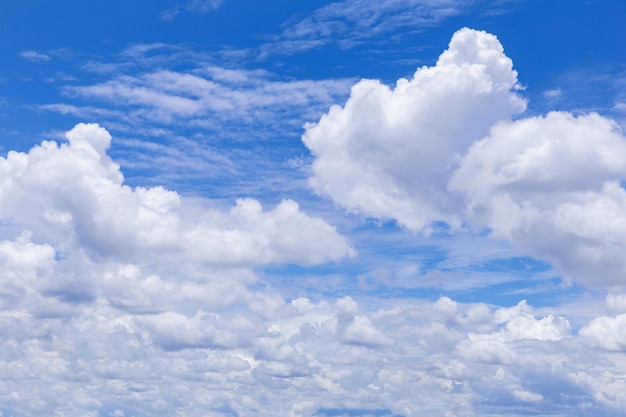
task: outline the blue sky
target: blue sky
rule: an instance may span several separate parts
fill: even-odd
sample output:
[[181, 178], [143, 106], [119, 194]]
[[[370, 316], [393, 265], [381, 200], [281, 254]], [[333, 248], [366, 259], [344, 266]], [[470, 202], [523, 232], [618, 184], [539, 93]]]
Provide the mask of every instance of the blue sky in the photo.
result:
[[619, 416], [626, 407], [626, 154], [625, 4], [619, 1], [343, 0], [334, 1], [160, 0], [113, 1], [90, 4], [76, 0], [49, 2], [8, 0], [0, 10], [0, 416], [414, 416]]

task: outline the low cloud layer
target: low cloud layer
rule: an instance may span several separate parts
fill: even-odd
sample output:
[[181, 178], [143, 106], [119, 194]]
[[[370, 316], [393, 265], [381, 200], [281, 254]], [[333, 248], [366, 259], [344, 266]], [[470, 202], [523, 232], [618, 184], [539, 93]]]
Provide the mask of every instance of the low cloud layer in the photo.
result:
[[310, 182], [316, 191], [349, 210], [380, 219], [392, 219], [412, 231], [429, 233], [434, 223], [445, 222], [453, 231], [463, 227], [479, 231], [487, 227], [492, 237], [508, 241], [526, 254], [551, 263], [569, 280], [576, 280], [585, 284], [607, 286], [624, 284], [626, 263], [621, 255], [626, 248], [624, 237], [626, 195], [620, 181], [626, 176], [623, 160], [626, 155], [626, 139], [616, 123], [597, 114], [577, 115], [555, 112], [532, 118], [519, 118], [525, 107], [513, 66], [496, 37], [485, 32], [463, 29], [456, 33], [435, 66], [419, 68], [411, 80], [399, 79], [394, 89], [373, 80], [363, 80], [354, 86], [350, 97], [344, 106], [335, 106], [316, 123], [308, 125], [303, 140], [315, 156]]
[[[112, 136], [97, 124], [78, 124], [59, 142], [45, 141], [25, 152], [9, 151], [0, 164], [0, 416], [62, 415], [75, 417], [186, 416], [443, 416], [526, 415], [623, 416], [626, 405], [626, 295], [618, 287], [623, 283], [624, 221], [624, 136], [614, 122], [596, 114], [575, 115], [559, 112], [524, 118], [525, 105], [512, 64], [495, 36], [465, 28], [457, 33], [435, 66], [419, 68], [411, 80], [399, 80], [393, 89], [371, 79], [358, 82], [345, 106], [334, 106], [318, 123], [307, 125], [304, 141], [314, 154], [311, 183], [318, 192], [346, 209], [380, 219], [393, 219], [412, 232], [429, 234], [443, 221], [452, 233], [464, 233], [478, 240], [484, 230], [531, 256], [552, 262], [569, 279], [611, 288], [600, 308], [594, 300], [543, 308], [521, 300], [506, 306], [456, 300], [446, 296], [404, 298], [363, 291], [346, 298], [325, 292], [332, 282], [297, 295], [299, 274], [290, 275], [291, 264], [331, 269], [334, 262], [351, 262], [358, 254], [352, 244], [324, 219], [305, 213], [295, 201], [287, 199], [266, 209], [258, 200], [242, 197], [226, 207], [208, 199], [187, 197], [161, 186], [129, 186], [110, 150]], [[213, 91], [222, 91], [224, 101], [251, 103], [249, 108], [288, 107], [283, 91], [303, 91], [302, 107], [324, 85], [318, 104], [329, 99], [333, 84], [268, 83], [266, 77], [212, 68], [211, 79], [166, 71], [140, 74], [72, 90], [81, 97], [125, 101], [147, 122], [161, 114], [193, 121], [214, 111]], [[268, 266], [279, 267], [287, 290], [272, 285]], [[418, 267], [407, 269], [400, 278], [408, 282], [420, 274]], [[239, 94], [237, 88], [218, 88], [217, 78], [250, 94]], [[433, 270], [432, 279], [444, 280], [445, 271]], [[208, 87], [198, 97], [192, 95], [198, 85]], [[269, 85], [268, 102], [260, 100]], [[223, 117], [236, 118], [237, 108]]]
[[256, 200], [244, 199], [228, 210], [212, 207], [207, 201], [187, 199], [161, 187], [127, 187], [117, 164], [106, 154], [112, 137], [96, 124], [80, 124], [67, 133], [67, 143], [45, 142], [27, 152], [12, 152], [0, 160], [2, 212], [0, 319], [0, 410], [5, 415], [36, 415], [53, 411], [67, 416], [256, 415], [387, 415], [408, 416], [427, 412], [437, 415], [470, 416], [490, 414], [527, 415], [549, 409], [560, 415], [619, 416], [626, 404], [622, 363], [626, 342], [620, 335], [625, 325], [626, 296], [615, 291], [606, 298], [607, 314], [596, 315], [574, 326], [567, 316], [540, 312], [523, 301], [511, 307], [497, 307], [482, 303], [461, 303], [444, 296], [435, 301], [394, 299], [360, 303], [349, 297], [313, 301], [305, 296], [286, 301], [275, 289], [262, 285], [253, 267], [267, 263], [319, 264], [355, 255], [353, 248], [325, 221], [302, 214], [295, 202], [287, 200], [267, 211]]

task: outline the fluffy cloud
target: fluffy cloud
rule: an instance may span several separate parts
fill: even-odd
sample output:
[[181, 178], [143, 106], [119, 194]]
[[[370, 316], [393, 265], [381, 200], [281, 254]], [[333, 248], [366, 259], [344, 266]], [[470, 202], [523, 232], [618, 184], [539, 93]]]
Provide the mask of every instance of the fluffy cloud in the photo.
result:
[[[158, 187], [126, 186], [118, 164], [107, 154], [112, 137], [99, 126], [81, 124], [69, 131], [66, 143], [44, 142], [27, 152], [9, 152], [0, 164], [0, 415], [131, 416], [194, 416], [255, 415], [261, 416], [416, 415], [476, 416], [481, 415], [534, 415], [621, 416], [626, 408], [624, 357], [625, 296], [616, 290], [605, 301], [612, 315], [595, 316], [578, 325], [570, 325], [572, 310], [556, 314], [541, 313], [524, 301], [510, 307], [456, 301], [444, 296], [435, 301], [369, 296], [320, 299], [301, 297], [287, 300], [253, 268], [274, 263], [320, 264], [350, 256], [354, 251], [332, 226], [303, 212], [289, 199], [267, 210], [256, 200], [243, 198], [230, 209]], [[458, 225], [466, 219], [536, 255], [535, 228], [547, 228], [550, 235], [542, 243], [584, 253], [612, 244], [615, 253], [601, 253], [598, 263], [621, 265], [617, 255], [622, 245], [620, 224], [622, 135], [612, 123], [597, 115], [575, 117], [560, 113], [515, 121], [506, 120], [524, 108], [524, 101], [515, 94], [516, 76], [496, 39], [484, 32], [460, 31], [435, 67], [419, 69], [413, 80], [401, 81], [393, 90], [374, 82], [361, 82], [344, 108], [337, 107], [316, 126], [309, 126], [306, 139], [317, 155], [315, 183], [318, 189], [353, 210], [399, 221], [417, 232], [438, 219]], [[380, 110], [364, 120], [377, 122], [357, 131], [359, 108]], [[350, 194], [352, 187], [368, 187], [382, 202], [359, 200], [366, 195]], [[563, 253], [546, 251], [550, 259], [565, 270]], [[435, 142], [412, 143], [414, 130]], [[405, 102], [419, 105], [428, 118], [401, 105]], [[498, 117], [473, 110], [476, 102]], [[452, 117], [445, 124], [438, 116], [448, 109]], [[240, 73], [223, 73], [218, 76], [235, 80]], [[420, 175], [442, 188], [428, 188]], [[439, 99], [430, 104], [422, 92]], [[393, 154], [384, 140], [401, 150]], [[508, 198], [512, 205], [497, 205]]]
[[338, 259], [353, 253], [346, 241], [329, 225], [319, 218], [312, 218], [301, 212], [295, 201], [285, 200], [271, 211], [264, 211], [260, 203], [252, 199], [241, 199], [230, 211], [224, 211], [200, 202], [188, 203], [176, 193], [160, 187], [134, 189], [123, 184], [123, 174], [106, 153], [111, 138], [107, 131], [96, 125], [79, 124], [67, 134], [68, 143], [45, 142], [26, 153], [10, 152], [7, 157], [0, 159], [0, 199], [5, 202], [0, 209], [0, 218], [14, 226], [33, 231], [33, 240], [51, 243], [60, 253], [76, 247], [87, 250], [93, 257], [133, 262], [167, 257], [172, 263], [191, 261], [214, 265], [281, 263], [293, 263], [310, 265]]
[[603, 349], [607, 351], [620, 352], [626, 351], [626, 314], [623, 313], [626, 309], [626, 294], [620, 293], [612, 293], [607, 296], [606, 301], [607, 306], [612, 312], [617, 313], [615, 316], [600, 316], [595, 318], [580, 330], [580, 334], [583, 338], [586, 344]]
[[[91, 299], [74, 299], [43, 291], [50, 278], [63, 281], [63, 260], [55, 260], [52, 246], [30, 243], [27, 236], [0, 243], [0, 265], [5, 272], [0, 308], [0, 397], [4, 414], [36, 415], [52, 409], [69, 416], [140, 414], [150, 416], [185, 414], [189, 416], [224, 415], [391, 415], [408, 416], [426, 412], [437, 415], [514, 414], [497, 410], [514, 405], [521, 414], [536, 414], [547, 407], [564, 415], [587, 415], [585, 409], [619, 416], [626, 398], [619, 382], [623, 370], [615, 366], [614, 347], [594, 344], [590, 328], [606, 327], [603, 318], [593, 320], [578, 334], [571, 332], [566, 317], [540, 316], [525, 302], [509, 308], [494, 308], [484, 304], [464, 304], [444, 297], [434, 302], [422, 300], [392, 300], [371, 310], [348, 297], [332, 302], [298, 298], [289, 303], [271, 294], [238, 287], [233, 276], [205, 276], [196, 282], [188, 269], [179, 271], [176, 278], [143, 273], [138, 266], [93, 262], [82, 270], [96, 288]], [[8, 290], [21, 290], [13, 296]], [[224, 299], [233, 292], [234, 299]]]
[[335, 106], [315, 124], [308, 124], [302, 140], [315, 155], [311, 183], [316, 190], [351, 210], [382, 218], [392, 218], [410, 229], [422, 230], [435, 220], [459, 224], [458, 199], [446, 192], [447, 183], [461, 156], [470, 144], [486, 135], [494, 123], [525, 110], [525, 101], [516, 94], [517, 76], [496, 37], [487, 33], [464, 29], [455, 34], [447, 51], [440, 56], [436, 66], [419, 68], [411, 80], [400, 79], [393, 89], [374, 80], [363, 80], [355, 85], [344, 107]]
[[450, 184], [450, 189], [460, 191], [465, 195], [472, 219], [476, 225], [485, 225], [492, 230], [494, 236], [506, 239], [533, 256], [552, 262], [567, 276], [589, 284], [613, 285], [622, 283], [626, 266], [622, 254], [626, 244], [624, 233], [626, 229], [626, 194], [620, 184], [620, 179], [626, 177], [626, 168], [622, 162], [626, 156], [626, 141], [617, 124], [596, 114], [575, 117], [567, 113], [550, 113], [544, 116], [497, 124], [488, 136], [474, 144], [463, 159]]
[[[128, 187], [118, 166], [107, 154], [112, 138], [106, 130], [94, 124], [80, 124], [66, 134], [67, 143], [45, 142], [27, 152], [10, 152], [0, 160], [0, 285], [0, 374], [0, 412], [15, 415], [36, 415], [54, 410], [65, 415], [131, 415], [140, 403], [144, 415], [172, 414], [200, 415], [202, 409], [210, 408], [214, 416], [229, 408], [244, 414], [263, 408], [252, 387], [292, 375], [310, 375], [315, 366], [282, 336], [270, 331], [272, 321], [296, 310], [275, 293], [252, 287], [259, 281], [252, 267], [269, 263], [292, 263], [311, 265], [342, 259], [355, 253], [342, 236], [322, 219], [306, 216], [294, 201], [286, 200], [266, 211], [256, 199], [240, 199], [234, 207], [225, 210], [202, 199], [185, 198], [162, 187]], [[371, 335], [373, 325], [361, 327], [354, 337]], [[244, 387], [235, 402], [227, 388]]]
[[626, 350], [626, 338], [624, 335], [626, 331], [626, 314], [622, 314], [614, 317], [603, 316], [594, 319], [591, 323], [581, 330], [581, 335], [592, 345], [611, 351], [622, 351]]
[[400, 79], [393, 89], [372, 80], [363, 80], [354, 86], [350, 97], [343, 107], [335, 106], [315, 124], [308, 124], [303, 140], [315, 156], [310, 182], [314, 189], [349, 210], [382, 219], [393, 219], [408, 229], [427, 232], [435, 222], [446, 222], [453, 230], [464, 225], [481, 232], [486, 227], [493, 237], [511, 242], [514, 247], [533, 257], [553, 263], [566, 279], [573, 279], [588, 285], [616, 285], [624, 283], [626, 263], [622, 254], [626, 248], [626, 195], [620, 181], [625, 177], [626, 140], [617, 123], [596, 114], [575, 116], [565, 112], [553, 112], [543, 116], [511, 120], [525, 109], [525, 102], [517, 93], [517, 75], [494, 35], [463, 28], [456, 33], [435, 66], [419, 68], [411, 80]]

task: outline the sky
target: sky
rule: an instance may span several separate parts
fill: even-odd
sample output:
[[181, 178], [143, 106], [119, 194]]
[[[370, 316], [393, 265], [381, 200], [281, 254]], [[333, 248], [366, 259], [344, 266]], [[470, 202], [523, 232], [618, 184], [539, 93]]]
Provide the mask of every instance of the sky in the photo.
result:
[[167, 417], [268, 416], [317, 417], [626, 416], [626, 28], [626, 3], [620, 0], [305, 0], [110, 0], [105, 2], [24, 0], [3, 0], [0, 6], [0, 416]]

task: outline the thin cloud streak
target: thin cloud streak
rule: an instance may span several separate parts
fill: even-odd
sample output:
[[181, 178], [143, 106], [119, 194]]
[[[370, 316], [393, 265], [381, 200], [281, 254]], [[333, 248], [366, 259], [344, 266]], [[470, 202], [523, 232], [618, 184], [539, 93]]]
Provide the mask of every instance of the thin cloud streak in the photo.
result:
[[287, 54], [297, 53], [335, 43], [340, 49], [348, 49], [366, 42], [379, 41], [390, 34], [400, 30], [407, 34], [421, 31], [439, 24], [446, 19], [463, 13], [475, 2], [464, 0], [432, 0], [428, 1], [410, 0], [384, 0], [376, 2], [361, 0], [345, 0], [332, 3], [316, 10], [310, 15], [299, 21], [286, 23], [284, 31], [271, 42], [261, 46], [261, 55], [276, 53]]
[[180, 14], [185, 12], [199, 15], [203, 15], [219, 8], [222, 4], [224, 0], [188, 0], [185, 4], [180, 3], [171, 9], [167, 9], [161, 12], [160, 17], [161, 21], [167, 22], [172, 20]]

